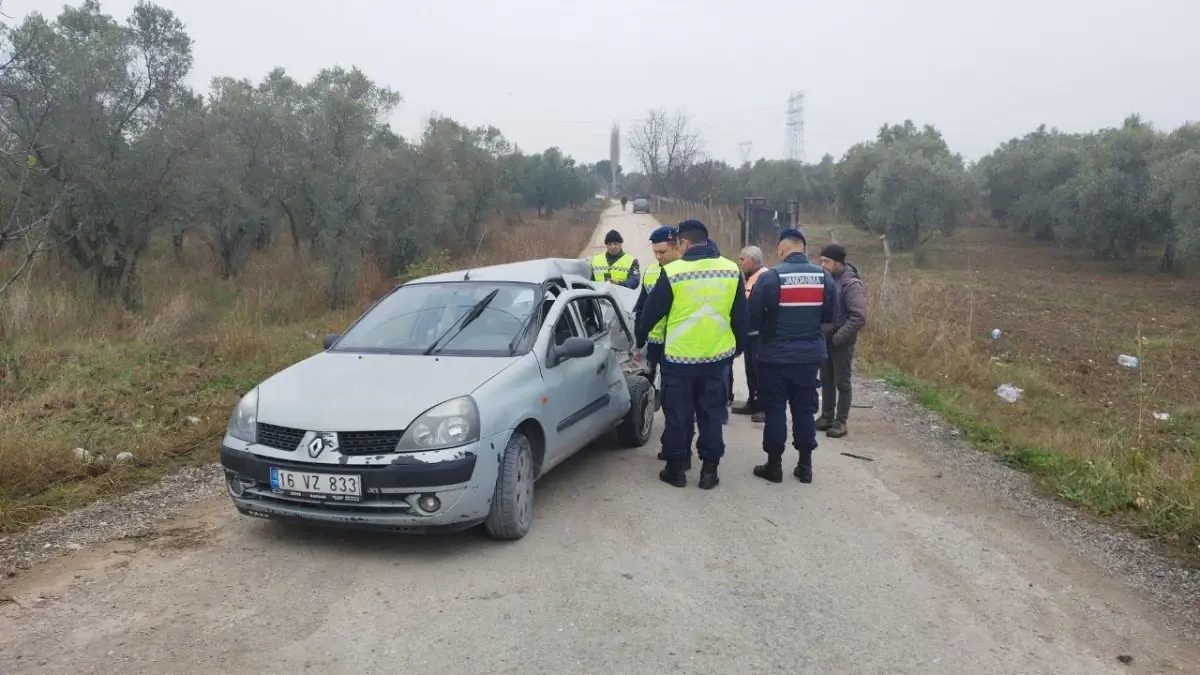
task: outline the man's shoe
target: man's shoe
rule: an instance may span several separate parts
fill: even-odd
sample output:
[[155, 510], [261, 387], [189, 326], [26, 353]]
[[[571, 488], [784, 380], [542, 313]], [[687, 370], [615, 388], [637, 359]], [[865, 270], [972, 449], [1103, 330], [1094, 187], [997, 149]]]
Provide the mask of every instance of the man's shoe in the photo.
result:
[[781, 483], [783, 479], [783, 475], [780, 458], [768, 458], [767, 463], [753, 467], [753, 474], [758, 477], [773, 483]]
[[753, 415], [759, 411], [759, 407], [755, 401], [747, 401], [745, 404], [733, 407], [732, 412], [739, 415]]
[[659, 476], [660, 480], [673, 486], [681, 488], [686, 486], [687, 480], [683, 460], [668, 460], [665, 468], [660, 471]]
[[765, 423], [765, 413], [761, 412], [757, 412], [750, 416], [753, 423]]
[[826, 432], [827, 437], [832, 438], [842, 438], [846, 436], [848, 432], [845, 422], [839, 421], [834, 421], [833, 423]]
[[718, 467], [718, 462], [712, 461], [704, 461], [702, 466], [698, 484], [701, 489], [710, 490], [714, 488], [719, 484]]
[[818, 417], [815, 422], [815, 427], [817, 431], [828, 431], [832, 427], [834, 423], [833, 419], [825, 417]]

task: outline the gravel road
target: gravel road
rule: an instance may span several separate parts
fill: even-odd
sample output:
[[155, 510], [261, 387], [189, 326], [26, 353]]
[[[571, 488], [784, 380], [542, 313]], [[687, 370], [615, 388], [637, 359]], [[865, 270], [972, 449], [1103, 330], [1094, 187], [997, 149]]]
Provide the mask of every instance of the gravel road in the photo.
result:
[[[848, 438], [821, 441], [814, 484], [767, 484], [749, 474], [761, 457], [761, 427], [735, 415], [725, 433], [729, 449], [717, 490], [676, 489], [658, 482], [655, 444], [634, 451], [602, 446], [584, 451], [539, 482], [533, 531], [519, 543], [496, 543], [476, 534], [420, 538], [312, 529], [239, 517], [219, 491], [215, 470], [191, 472], [196, 502], [154, 526], [152, 535], [83, 547], [9, 578], [0, 601], [0, 674], [406, 673], [819, 673], [1010, 674], [1200, 673], [1198, 636], [1180, 614], [1149, 599], [1163, 584], [1200, 584], [1185, 572], [1136, 590], [1136, 574], [1105, 563], [1105, 553], [1135, 548], [1124, 535], [1069, 537], [1104, 526], [1069, 522], [1068, 511], [1030, 495], [1022, 478], [954, 444], [953, 439], [883, 388], [864, 382]], [[42, 528], [9, 549], [32, 550], [37, 537], [90, 542], [87, 526], [131, 518], [102, 510], [171, 502], [161, 487], [155, 497], [109, 504], [82, 518]], [[609, 210], [594, 243], [612, 226], [624, 232], [627, 249], [647, 264], [653, 217], [620, 212]], [[1160, 563], [1145, 551], [1145, 566]]]

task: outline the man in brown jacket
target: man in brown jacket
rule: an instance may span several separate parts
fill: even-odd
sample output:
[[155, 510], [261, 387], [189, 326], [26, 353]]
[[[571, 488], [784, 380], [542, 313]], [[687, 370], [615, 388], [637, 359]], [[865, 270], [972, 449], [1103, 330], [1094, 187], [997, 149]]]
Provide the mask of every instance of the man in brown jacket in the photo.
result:
[[840, 438], [847, 435], [847, 422], [852, 399], [852, 361], [858, 333], [867, 323], [867, 299], [865, 286], [854, 265], [846, 263], [847, 251], [843, 245], [835, 243], [823, 247], [820, 256], [821, 266], [833, 276], [837, 285], [839, 299], [834, 321], [825, 327], [828, 357], [821, 365], [820, 374], [822, 385], [822, 410], [815, 427], [831, 438]]

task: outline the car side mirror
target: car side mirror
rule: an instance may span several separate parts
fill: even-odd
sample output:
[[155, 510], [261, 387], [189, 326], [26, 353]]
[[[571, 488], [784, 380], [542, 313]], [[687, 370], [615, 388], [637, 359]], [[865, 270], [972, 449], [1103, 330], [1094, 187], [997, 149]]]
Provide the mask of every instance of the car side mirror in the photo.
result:
[[341, 336], [341, 334], [332, 333], [324, 335], [323, 344], [323, 348], [326, 350], [330, 349], [337, 341]]
[[591, 356], [595, 350], [595, 344], [591, 339], [580, 337], [570, 337], [565, 340], [562, 345], [558, 345], [553, 348], [553, 352], [555, 359], [555, 365], [567, 360]]

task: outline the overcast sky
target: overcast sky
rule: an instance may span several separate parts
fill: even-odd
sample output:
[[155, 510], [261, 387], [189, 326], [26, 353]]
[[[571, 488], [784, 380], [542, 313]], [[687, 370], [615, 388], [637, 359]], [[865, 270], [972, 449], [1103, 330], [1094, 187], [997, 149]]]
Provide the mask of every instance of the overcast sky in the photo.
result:
[[[752, 156], [785, 157], [787, 97], [794, 90], [805, 91], [805, 156], [815, 162], [826, 152], [838, 157], [854, 142], [873, 136], [879, 125], [909, 119], [938, 126], [954, 149], [975, 160], [1003, 141], [1045, 124], [1073, 132], [1117, 124], [1132, 111], [1165, 128], [1200, 118], [1200, 0], [1004, 0], [862, 0], [842, 2], [799, 0], [688, 1], [660, 0], [589, 2], [558, 0], [158, 0], [181, 18], [195, 42], [194, 86], [205, 91], [213, 75], [260, 78], [277, 65], [303, 80], [329, 65], [357, 66], [405, 98], [392, 123], [404, 135], [417, 135], [425, 118], [435, 111], [472, 125], [493, 123], [528, 152], [556, 145], [585, 162], [608, 157], [608, 129], [615, 119], [627, 128], [653, 107], [686, 110], [715, 158], [738, 162], [740, 141], [752, 142]], [[53, 17], [64, 4], [63, 0], [2, 0], [5, 13], [18, 18], [35, 9]], [[104, 0], [105, 11], [124, 19], [136, 0]]]

